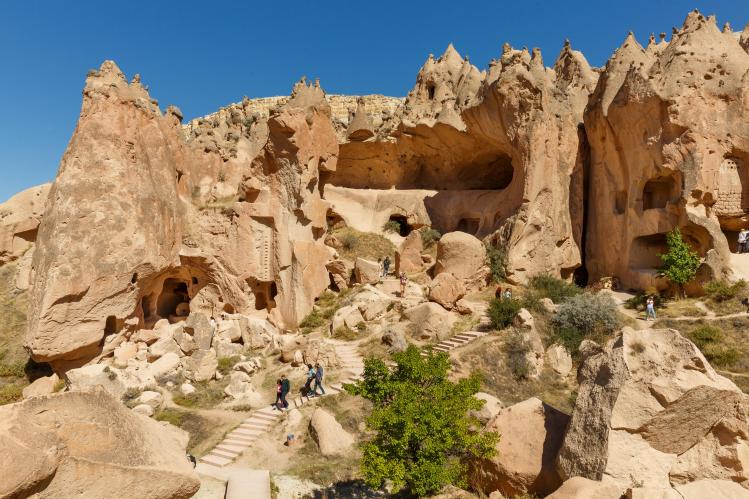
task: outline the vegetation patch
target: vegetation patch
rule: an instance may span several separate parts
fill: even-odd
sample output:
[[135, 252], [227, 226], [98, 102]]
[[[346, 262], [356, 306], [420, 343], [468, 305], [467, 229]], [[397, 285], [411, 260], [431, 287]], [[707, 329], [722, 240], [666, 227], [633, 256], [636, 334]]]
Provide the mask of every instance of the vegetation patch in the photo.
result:
[[516, 380], [523, 380], [528, 378], [531, 373], [531, 366], [527, 356], [531, 350], [530, 342], [521, 332], [513, 330], [507, 337], [503, 346], [506, 355], [508, 368]]
[[224, 388], [228, 382], [228, 378], [225, 378], [226, 381], [222, 380], [221, 382], [215, 381], [195, 383], [193, 385], [197, 390], [189, 395], [185, 395], [180, 392], [175, 393], [173, 397], [173, 402], [180, 406], [188, 408], [212, 408], [222, 402], [225, 396]]
[[487, 243], [486, 248], [487, 265], [489, 266], [492, 281], [496, 283], [503, 282], [507, 276], [507, 257], [505, 248], [499, 248]]
[[419, 230], [419, 232], [422, 242], [424, 248], [430, 248], [438, 242], [442, 235], [439, 231], [431, 227], [425, 226]]
[[580, 343], [585, 339], [589, 339], [599, 342], [612, 333], [619, 327], [620, 321], [615, 302], [608, 295], [584, 293], [569, 298], [560, 305], [557, 313], [552, 320], [552, 332], [554, 340], [565, 346], [575, 356], [578, 352]]
[[241, 360], [239, 356], [233, 356], [229, 357], [224, 357], [218, 358], [218, 365], [217, 369], [221, 374], [225, 376], [229, 374], [233, 371], [233, 367]]
[[375, 260], [389, 256], [394, 259], [395, 247], [392, 242], [380, 234], [360, 232], [350, 228], [346, 227], [334, 231], [333, 235], [338, 239], [342, 246], [339, 250], [339, 254], [344, 258], [352, 261], [359, 257], [371, 260]]
[[514, 318], [522, 307], [521, 302], [515, 299], [494, 298], [490, 302], [488, 313], [492, 328], [499, 330], [503, 329], [511, 324]]

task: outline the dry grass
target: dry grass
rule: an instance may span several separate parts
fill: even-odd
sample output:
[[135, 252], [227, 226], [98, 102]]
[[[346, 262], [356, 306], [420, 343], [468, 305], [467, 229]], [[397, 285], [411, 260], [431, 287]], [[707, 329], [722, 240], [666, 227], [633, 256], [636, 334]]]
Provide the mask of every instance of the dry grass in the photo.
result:
[[695, 304], [698, 300], [691, 298], [667, 302], [657, 309], [657, 313], [659, 317], [667, 318], [678, 317], [703, 317], [707, 315], [704, 310], [698, 308]]
[[359, 232], [353, 229], [347, 227], [333, 231], [333, 235], [341, 241], [343, 241], [348, 238], [352, 243], [349, 248], [345, 246], [338, 250], [339, 254], [344, 258], [350, 260], [354, 260], [358, 257], [364, 258], [375, 261], [389, 255], [394, 267], [394, 254], [396, 249], [392, 242], [383, 236], [378, 234]]
[[198, 457], [205, 454], [222, 441], [226, 434], [235, 427], [237, 423], [217, 419], [201, 415], [196, 412], [187, 410], [172, 408], [165, 408], [155, 414], [154, 419], [161, 421], [165, 421], [188, 432], [190, 437], [187, 447], [188, 452]]

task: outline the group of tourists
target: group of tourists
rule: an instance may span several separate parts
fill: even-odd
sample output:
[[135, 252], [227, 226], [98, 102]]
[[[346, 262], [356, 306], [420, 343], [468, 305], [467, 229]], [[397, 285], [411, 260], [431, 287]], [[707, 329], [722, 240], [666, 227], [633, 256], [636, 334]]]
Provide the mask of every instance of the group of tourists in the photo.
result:
[[745, 253], [749, 252], [749, 229], [743, 229], [739, 231], [737, 238], [738, 245], [737, 246], [737, 253]]
[[503, 299], [508, 300], [512, 299], [512, 291], [509, 287], [504, 289], [500, 286], [498, 286], [495, 291], [495, 298], [498, 299]]
[[[307, 373], [305, 385], [301, 391], [301, 395], [310, 398], [325, 395], [325, 391], [322, 384], [324, 374], [324, 370], [318, 361], [313, 368], [312, 364], [306, 364]], [[276, 399], [273, 405], [274, 409], [281, 410], [286, 410], [290, 407], [286, 397], [290, 391], [290, 381], [283, 373], [277, 381], [276, 390]], [[321, 393], [317, 393], [319, 388]]]

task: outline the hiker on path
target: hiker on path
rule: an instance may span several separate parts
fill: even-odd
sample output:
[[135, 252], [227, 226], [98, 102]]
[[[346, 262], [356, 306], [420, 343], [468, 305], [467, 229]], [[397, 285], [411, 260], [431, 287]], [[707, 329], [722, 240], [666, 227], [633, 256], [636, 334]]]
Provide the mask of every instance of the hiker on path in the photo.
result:
[[311, 390], [311, 386], [312, 382], [316, 379], [316, 372], [311, 364], [307, 364], [308, 371], [307, 372], [307, 377], [306, 382], [304, 386], [304, 391], [303, 396], [309, 396]]
[[281, 402], [284, 409], [288, 409], [289, 405], [286, 399], [286, 395], [290, 392], [290, 383], [285, 374], [282, 374], [281, 379]]
[[276, 399], [273, 405], [274, 408], [280, 410], [281, 408], [280, 401], [281, 403], [282, 397], [282, 380], [279, 378], [276, 383]]
[[507, 288], [504, 293], [504, 298], [508, 300], [512, 299], [512, 292], [510, 288]]
[[325, 391], [322, 385], [322, 381], [324, 373], [322, 366], [318, 363], [315, 364], [315, 381], [313, 391], [313, 396], [318, 395], [317, 390], [319, 387], [321, 391], [321, 395], [325, 395]]
[[407, 280], [405, 273], [406, 272], [401, 272], [399, 277], [400, 281], [400, 297], [404, 298], [405, 294], [405, 291]]
[[382, 277], [386, 277], [388, 275], [390, 264], [390, 260], [389, 256], [385, 256], [382, 267], [383, 267], [383, 272]]
[[657, 320], [656, 319], [656, 314], [654, 306], [654, 299], [651, 295], [647, 300], [646, 305], [646, 320], [650, 320], [651, 316], [653, 321]]
[[501, 299], [503, 296], [503, 290], [501, 286], [498, 286], [495, 291], [495, 299]]

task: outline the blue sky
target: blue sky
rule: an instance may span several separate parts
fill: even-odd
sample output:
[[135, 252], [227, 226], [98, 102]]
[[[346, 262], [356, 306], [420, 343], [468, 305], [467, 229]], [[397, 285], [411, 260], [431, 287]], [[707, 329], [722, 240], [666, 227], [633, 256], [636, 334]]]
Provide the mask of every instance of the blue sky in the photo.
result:
[[439, 55], [450, 42], [480, 68], [499, 54], [505, 40], [516, 46], [540, 47], [547, 65], [552, 65], [566, 37], [595, 65], [602, 65], [631, 29], [643, 44], [650, 32], [670, 32], [673, 25], [680, 26], [689, 10], [697, 8], [740, 30], [749, 20], [749, 0], [685, 1], [668, 0], [590, 1], [407, 1], [341, 1], [233, 2], [130, 0], [123, 2], [9, 0], [0, 4], [0, 108], [3, 114], [0, 124], [0, 201], [25, 188], [53, 179], [78, 117], [86, 72], [106, 59], [114, 59], [129, 78], [138, 72], [164, 110], [167, 104], [178, 104], [187, 119], [208, 113], [245, 95], [252, 97], [287, 94], [299, 76], [318, 77], [327, 93], [405, 95], [414, 83], [416, 73], [430, 52]]

